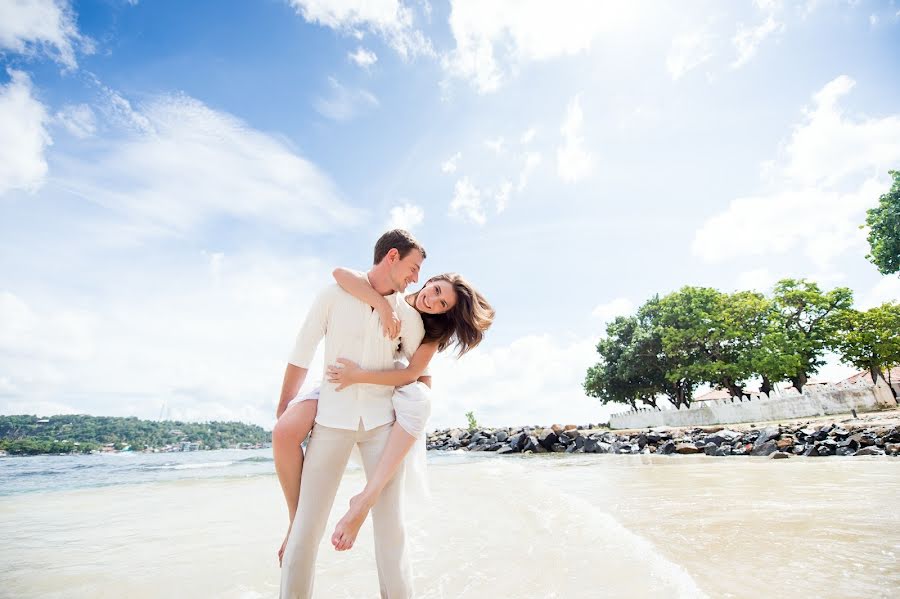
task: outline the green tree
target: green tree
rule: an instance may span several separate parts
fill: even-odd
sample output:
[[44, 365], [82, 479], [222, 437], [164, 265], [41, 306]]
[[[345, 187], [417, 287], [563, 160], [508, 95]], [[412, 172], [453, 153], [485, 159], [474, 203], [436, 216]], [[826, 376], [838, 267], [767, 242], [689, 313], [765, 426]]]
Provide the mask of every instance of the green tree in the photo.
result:
[[890, 171], [893, 181], [891, 189], [886, 193], [880, 196], [878, 206], [867, 211], [866, 224], [869, 228], [868, 238], [870, 253], [865, 257], [874, 264], [883, 275], [900, 272], [900, 171]]
[[823, 355], [827, 350], [836, 348], [843, 313], [852, 306], [852, 290], [841, 286], [828, 292], [822, 292], [816, 283], [801, 279], [784, 279], [776, 283], [773, 294], [773, 338], [778, 340], [776, 346], [788, 365], [794, 364], [785, 375], [800, 392], [811, 374], [815, 374], [824, 362]]
[[635, 410], [639, 404], [657, 407], [657, 395], [661, 393], [665, 380], [655, 363], [657, 356], [653, 348], [654, 342], [651, 331], [643, 330], [638, 317], [617, 317], [606, 329], [606, 336], [598, 342], [597, 350], [602, 360], [588, 369], [584, 385], [585, 392], [590, 396], [598, 397], [604, 405], [611, 403], [622, 403], [630, 405]]
[[874, 383], [880, 377], [884, 378], [884, 370], [900, 364], [900, 303], [886, 303], [878, 307], [862, 312], [854, 310], [847, 310], [841, 316], [841, 332], [838, 344], [838, 349], [844, 362], [863, 370], [868, 370]]

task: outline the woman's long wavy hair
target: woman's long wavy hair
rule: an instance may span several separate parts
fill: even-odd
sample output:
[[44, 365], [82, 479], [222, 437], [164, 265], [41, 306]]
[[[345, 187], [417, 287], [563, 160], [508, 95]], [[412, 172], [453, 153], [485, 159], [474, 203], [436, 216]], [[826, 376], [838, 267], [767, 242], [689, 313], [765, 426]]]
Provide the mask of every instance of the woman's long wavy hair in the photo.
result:
[[[421, 314], [425, 330], [424, 343], [437, 342], [439, 353], [451, 345], [456, 345], [460, 357], [481, 343], [487, 330], [493, 322], [495, 311], [482, 294], [460, 275], [456, 273], [446, 273], [429, 278], [426, 284], [438, 280], [444, 280], [451, 284], [456, 293], [457, 302], [448, 312], [441, 314]], [[414, 294], [416, 299], [421, 290]]]

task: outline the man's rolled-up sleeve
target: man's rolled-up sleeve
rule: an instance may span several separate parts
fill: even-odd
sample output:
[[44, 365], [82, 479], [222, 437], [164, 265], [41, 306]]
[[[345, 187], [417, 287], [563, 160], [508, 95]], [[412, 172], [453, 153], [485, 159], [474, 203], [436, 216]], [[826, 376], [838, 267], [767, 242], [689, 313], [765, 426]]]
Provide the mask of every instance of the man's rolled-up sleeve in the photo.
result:
[[306, 318], [297, 336], [294, 347], [288, 360], [289, 363], [301, 368], [309, 368], [319, 343], [326, 334], [328, 314], [333, 295], [329, 287], [318, 294], [307, 314]]

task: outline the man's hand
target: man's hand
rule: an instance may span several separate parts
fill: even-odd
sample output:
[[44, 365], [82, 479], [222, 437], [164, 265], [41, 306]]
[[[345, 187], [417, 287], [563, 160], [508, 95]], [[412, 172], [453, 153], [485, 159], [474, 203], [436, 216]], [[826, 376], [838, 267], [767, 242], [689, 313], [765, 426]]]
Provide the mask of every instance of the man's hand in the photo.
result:
[[351, 385], [359, 382], [359, 376], [362, 370], [357, 363], [343, 358], [336, 359], [339, 364], [330, 365], [327, 369], [326, 374], [328, 382], [337, 383], [336, 391], [340, 391]]

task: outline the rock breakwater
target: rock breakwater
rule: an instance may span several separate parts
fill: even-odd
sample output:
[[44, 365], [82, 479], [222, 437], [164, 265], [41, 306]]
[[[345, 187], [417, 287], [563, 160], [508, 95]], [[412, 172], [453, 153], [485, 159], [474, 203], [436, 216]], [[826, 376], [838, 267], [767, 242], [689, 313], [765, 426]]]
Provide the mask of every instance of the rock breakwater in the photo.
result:
[[666, 427], [651, 428], [643, 431], [611, 431], [590, 426], [564, 425], [555, 424], [546, 428], [540, 427], [453, 429], [434, 431], [427, 436], [428, 450], [459, 450], [502, 454], [521, 453], [695, 454], [700, 453], [712, 456], [748, 455], [782, 458], [798, 455], [810, 457], [884, 455], [900, 456], [900, 425], [884, 425], [807, 422], [784, 425], [751, 426], [743, 430], [721, 426], [677, 429]]

